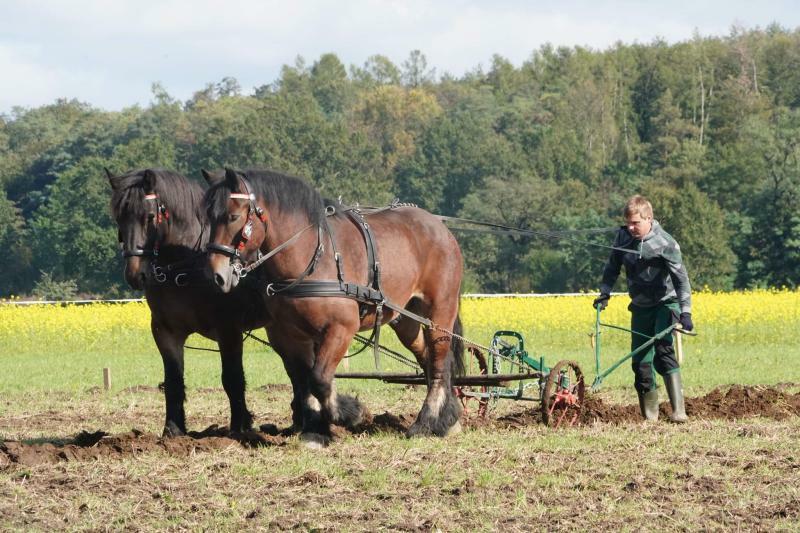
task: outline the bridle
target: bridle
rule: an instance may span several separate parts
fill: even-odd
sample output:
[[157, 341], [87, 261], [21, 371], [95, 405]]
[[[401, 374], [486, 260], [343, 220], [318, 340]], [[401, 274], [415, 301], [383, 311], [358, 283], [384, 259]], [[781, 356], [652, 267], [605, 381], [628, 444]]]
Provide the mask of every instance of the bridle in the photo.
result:
[[[262, 254], [260, 247], [257, 251], [258, 258], [246, 266], [241, 255], [252, 234], [254, 222], [258, 218], [264, 225], [265, 239], [268, 223], [268, 219], [262, 208], [257, 205], [250, 185], [244, 175], [237, 176], [244, 187], [245, 193], [230, 193], [230, 199], [248, 200], [249, 204], [247, 219], [237, 236], [238, 242], [237, 247], [210, 242], [206, 247], [208, 254], [217, 253], [229, 257], [232, 268], [236, 277], [241, 279], [282, 250], [296, 242], [304, 232], [317, 225], [317, 245], [310, 261], [306, 268], [291, 285], [292, 287], [299, 283], [314, 271], [317, 263], [324, 252], [323, 237], [323, 223], [312, 223], [300, 230], [287, 240], [273, 249], [268, 254]], [[334, 214], [326, 208], [325, 217]], [[273, 294], [279, 292], [273, 290]]]
[[[212, 242], [206, 246], [207, 253], [217, 253], [229, 257], [233, 266], [235, 273], [241, 277], [241, 273], [244, 267], [242, 253], [252, 235], [253, 229], [256, 219], [260, 220], [263, 224], [265, 233], [268, 225], [267, 216], [263, 209], [256, 204], [254, 195], [249, 183], [244, 176], [238, 176], [246, 192], [242, 193], [231, 192], [230, 199], [247, 200], [249, 204], [247, 218], [245, 223], [239, 231], [237, 237], [238, 243], [236, 247]], [[258, 252], [259, 258], [262, 256], [259, 248]]]
[[[154, 220], [154, 224], [157, 233], [160, 224], [164, 221], [169, 220], [169, 213], [166, 208], [160, 200], [157, 194], [153, 193], [146, 193], [144, 197], [144, 201], [154, 201], [156, 206], [155, 214], [151, 214], [148, 216]], [[149, 249], [145, 248], [138, 248], [131, 250], [125, 249], [123, 244], [123, 250], [122, 255], [125, 260], [131, 257], [158, 257], [159, 242], [156, 238], [153, 248]]]
[[[158, 233], [161, 224], [170, 220], [169, 212], [156, 193], [145, 193], [144, 200], [155, 203], [155, 213], [148, 213], [148, 218], [153, 221], [155, 233], [153, 248], [137, 248], [133, 250], [123, 250], [122, 256], [126, 259], [132, 257], [144, 257], [153, 258], [150, 267], [152, 279], [159, 283], [165, 283], [170, 276], [174, 278], [175, 286], [182, 287], [188, 285], [191, 272], [197, 269], [191, 268], [187, 269], [185, 265], [192, 265], [200, 252], [187, 258], [180, 259], [167, 265], [159, 265], [157, 261], [161, 242]], [[204, 232], [205, 224], [200, 220], [201, 229], [193, 249], [200, 250]]]

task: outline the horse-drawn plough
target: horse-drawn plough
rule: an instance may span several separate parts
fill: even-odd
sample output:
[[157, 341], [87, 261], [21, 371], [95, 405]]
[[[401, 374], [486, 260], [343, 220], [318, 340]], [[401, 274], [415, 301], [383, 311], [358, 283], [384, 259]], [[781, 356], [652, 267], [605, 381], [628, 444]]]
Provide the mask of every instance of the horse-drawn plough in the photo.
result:
[[[572, 426], [579, 422], [586, 394], [586, 382], [584, 374], [578, 363], [572, 360], [561, 360], [551, 367], [546, 364], [544, 356], [532, 356], [526, 348], [524, 337], [521, 333], [509, 330], [495, 331], [489, 346], [484, 346], [462, 338], [466, 345], [478, 373], [452, 377], [452, 386], [465, 408], [470, 409], [478, 416], [486, 417], [499, 399], [538, 402], [542, 422], [550, 427]], [[646, 350], [658, 340], [672, 334], [696, 334], [681, 330], [679, 324], [673, 324], [649, 338], [643, 345], [616, 361], [605, 370], [601, 370], [601, 337], [603, 328], [617, 329], [631, 333], [629, 329], [601, 322], [598, 308], [593, 331], [590, 338], [595, 357], [595, 378], [589, 390], [595, 391], [600, 387], [604, 379], [626, 361], [642, 351]], [[383, 346], [379, 346], [380, 352], [416, 371], [412, 373], [367, 372], [363, 373], [336, 373], [338, 379], [373, 379], [395, 384], [424, 385], [426, 378], [416, 361]], [[358, 335], [355, 339], [365, 346], [372, 344], [371, 340]], [[376, 360], [376, 367], [381, 367]]]

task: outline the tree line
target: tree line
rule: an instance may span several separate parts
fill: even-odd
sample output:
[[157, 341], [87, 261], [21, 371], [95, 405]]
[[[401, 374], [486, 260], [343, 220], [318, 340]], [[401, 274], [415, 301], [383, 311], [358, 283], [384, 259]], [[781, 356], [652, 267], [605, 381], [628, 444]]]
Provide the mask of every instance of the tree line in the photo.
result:
[[158, 83], [153, 84], [151, 104], [111, 113], [71, 99], [36, 108], [16, 108], [0, 122], [0, 296], [84, 294], [109, 297], [130, 294], [122, 279], [115, 224], [109, 214], [110, 189], [102, 168], [118, 172], [147, 167], [169, 167], [200, 181], [199, 169], [265, 167], [308, 178], [325, 196], [363, 205], [382, 205], [396, 197], [442, 215], [459, 216], [549, 233], [523, 236], [459, 233], [467, 270], [463, 290], [494, 292], [555, 292], [596, 289], [607, 251], [591, 244], [609, 244], [614, 233], [601, 231], [621, 224], [621, 209], [627, 197], [638, 192], [651, 198], [657, 218], [680, 243], [694, 285], [717, 289], [799, 285], [800, 271], [800, 32], [774, 25], [764, 29], [734, 28], [727, 36], [698, 36], [681, 43], [618, 44], [605, 50], [542, 45], [519, 68], [500, 56], [460, 77], [437, 73], [418, 50], [399, 66], [377, 54], [360, 66], [345, 66], [335, 54], [324, 54], [310, 64], [301, 58], [283, 68], [277, 79], [244, 96], [237, 80], [229, 77], [203, 87], [185, 102], [175, 99]]

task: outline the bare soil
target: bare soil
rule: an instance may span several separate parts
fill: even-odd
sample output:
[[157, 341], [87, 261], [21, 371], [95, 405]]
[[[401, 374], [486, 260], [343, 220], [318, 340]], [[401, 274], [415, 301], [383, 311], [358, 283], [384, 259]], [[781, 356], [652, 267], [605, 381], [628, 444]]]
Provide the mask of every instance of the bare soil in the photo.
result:
[[[231, 435], [226, 428], [214, 425], [201, 432], [191, 432], [186, 437], [164, 438], [135, 429], [125, 433], [110, 435], [103, 431], [82, 431], [75, 436], [34, 443], [15, 441], [0, 441], [0, 470], [20, 465], [29, 466], [131, 456], [156, 451], [162, 451], [178, 457], [219, 450], [232, 446], [255, 447], [281, 446], [286, 444], [291, 432], [288, 428], [281, 430], [270, 423], [253, 432]], [[783, 391], [783, 387], [748, 387], [735, 385], [728, 388], [714, 390], [704, 396], [686, 399], [686, 411], [691, 419], [716, 419], [735, 420], [750, 417], [763, 417], [778, 420], [800, 416], [800, 393], [791, 394]], [[641, 421], [638, 405], [609, 405], [597, 397], [589, 395], [586, 399], [579, 420], [580, 425], [610, 424], [619, 425]], [[466, 417], [463, 423], [466, 427], [511, 428], [541, 424], [541, 416], [538, 410], [529, 408], [494, 418]], [[368, 435], [379, 432], [402, 433], [414, 422], [414, 414], [397, 415], [387, 412], [374, 417], [354, 433]], [[670, 412], [669, 402], [662, 402], [661, 415], [666, 418]], [[334, 436], [346, 434], [343, 429], [337, 428]]]
[[[732, 420], [758, 416], [779, 420], [800, 415], [800, 393], [794, 394], [783, 392], [783, 386], [771, 387], [734, 385], [727, 388], [718, 388], [701, 397], [686, 398], [685, 407], [688, 417], [698, 419], [717, 419]], [[608, 404], [598, 397], [587, 395], [579, 419], [579, 424], [586, 425], [601, 423], [616, 425], [641, 421], [641, 417], [638, 404], [626, 405]], [[493, 422], [507, 426], [518, 427], [541, 422], [541, 415], [537, 410], [529, 410], [522, 412], [509, 414]], [[660, 417], [667, 418], [671, 412], [669, 401], [662, 401], [660, 405]]]

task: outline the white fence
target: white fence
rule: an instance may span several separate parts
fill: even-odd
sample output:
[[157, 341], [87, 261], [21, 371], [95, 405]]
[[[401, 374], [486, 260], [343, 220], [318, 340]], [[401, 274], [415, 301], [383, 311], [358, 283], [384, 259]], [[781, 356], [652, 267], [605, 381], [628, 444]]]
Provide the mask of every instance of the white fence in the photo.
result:
[[[484, 294], [480, 293], [473, 293], [463, 294], [461, 298], [472, 298], [476, 299], [491, 298], [534, 298], [595, 296], [598, 293], [590, 292], [582, 293], [488, 293]], [[87, 305], [99, 303], [112, 303], [110, 304], [137, 302], [145, 302], [144, 298], [136, 299], [77, 300], [65, 301], [52, 301], [36, 300], [14, 301], [4, 301], [0, 300], [0, 305]], [[612, 295], [622, 295], [627, 293], [612, 293]]]

